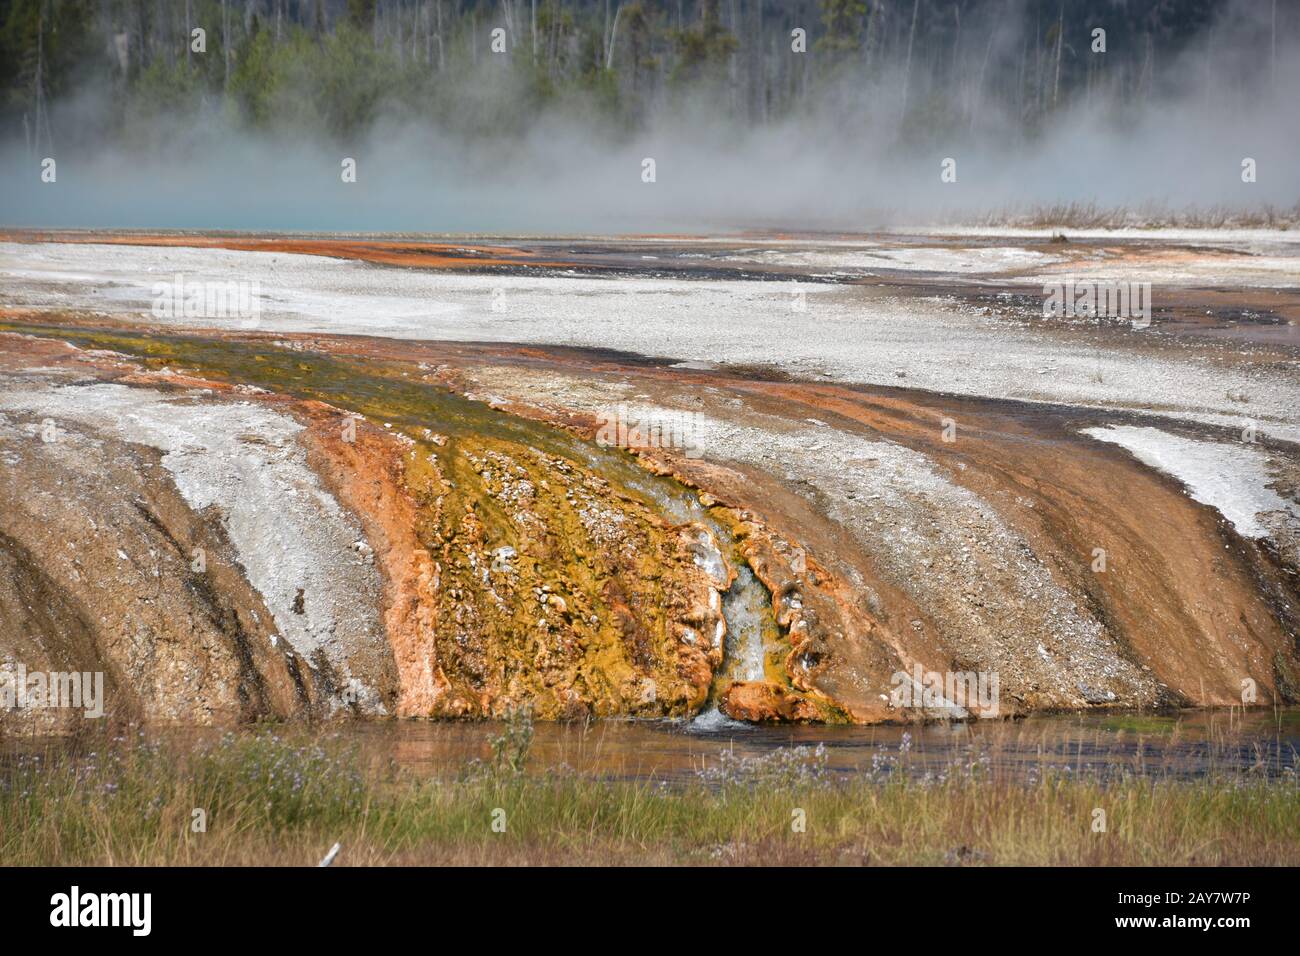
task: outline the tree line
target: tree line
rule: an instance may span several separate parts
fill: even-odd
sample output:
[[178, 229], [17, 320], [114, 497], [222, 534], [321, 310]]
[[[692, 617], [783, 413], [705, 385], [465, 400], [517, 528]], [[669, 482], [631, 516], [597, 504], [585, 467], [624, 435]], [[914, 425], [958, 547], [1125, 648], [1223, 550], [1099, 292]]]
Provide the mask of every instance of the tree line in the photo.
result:
[[[545, 110], [565, 111], [616, 129], [634, 129], [673, 111], [689, 111], [756, 126], [820, 111], [882, 123], [890, 136], [922, 136], [933, 130], [974, 129], [994, 117], [1015, 135], [1030, 135], [1057, 111], [1095, 99], [1140, 103], [1159, 95], [1182, 51], [1226, 9], [1224, 0], [1131, 0], [1122, 4], [1074, 0], [386, 0], [0, 0], [0, 131], [34, 148], [91, 135], [147, 140], [158, 116], [214, 117], [250, 130], [309, 131], [343, 140], [365, 133], [380, 116], [431, 122], [470, 135], [518, 134]], [[1261, 34], [1260, 69], [1269, 69], [1268, 37]]]

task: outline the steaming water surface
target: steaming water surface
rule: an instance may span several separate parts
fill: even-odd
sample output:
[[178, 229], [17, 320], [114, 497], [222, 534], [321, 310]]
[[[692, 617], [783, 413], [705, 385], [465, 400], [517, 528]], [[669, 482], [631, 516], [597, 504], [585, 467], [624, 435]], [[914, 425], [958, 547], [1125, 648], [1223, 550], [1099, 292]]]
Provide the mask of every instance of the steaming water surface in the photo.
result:
[[[1269, 776], [1293, 775], [1300, 766], [1300, 709], [1231, 715], [1225, 712], [1190, 712], [1173, 716], [1073, 716], [1035, 717], [1013, 722], [998, 721], [907, 726], [758, 726], [701, 717], [691, 722], [606, 721], [586, 727], [554, 724], [537, 725], [531, 766], [540, 769], [565, 766], [584, 773], [636, 779], [684, 780], [707, 774], [721, 763], [772, 760], [781, 751], [800, 747], [809, 766], [824, 762], [826, 773], [833, 777], [884, 776], [896, 771], [917, 777], [970, 770], [1004, 773], [1015, 779], [1031, 780], [1048, 770], [1077, 775], [1197, 778], [1218, 772], [1256, 771]], [[364, 745], [410, 766], [434, 771], [460, 760], [487, 755], [487, 740], [502, 731], [494, 725], [420, 723], [361, 725], [347, 732]]]
[[[902, 726], [757, 726], [730, 721], [715, 710], [690, 721], [600, 721], [588, 725], [536, 723], [529, 761], [529, 771], [566, 770], [610, 778], [678, 783], [761, 771], [765, 763], [797, 764], [829, 778], [888, 780], [895, 774], [933, 781], [956, 775], [990, 775], [1030, 783], [1049, 773], [1111, 780], [1126, 776], [1190, 780], [1225, 774], [1284, 778], [1300, 773], [1300, 708], [1282, 710], [1185, 712], [1171, 715], [1073, 715], [1032, 717], [1022, 720]], [[455, 774], [469, 761], [490, 759], [492, 739], [504, 731], [498, 722], [441, 722], [411, 720], [341, 724], [319, 730], [319, 736], [355, 746], [364, 759], [394, 763], [419, 775]], [[0, 762], [19, 753], [66, 745], [93, 752], [97, 742], [85, 739], [11, 737], [0, 742]], [[213, 729], [175, 729], [161, 732], [185, 740], [220, 736]], [[293, 729], [275, 731], [293, 738]]]

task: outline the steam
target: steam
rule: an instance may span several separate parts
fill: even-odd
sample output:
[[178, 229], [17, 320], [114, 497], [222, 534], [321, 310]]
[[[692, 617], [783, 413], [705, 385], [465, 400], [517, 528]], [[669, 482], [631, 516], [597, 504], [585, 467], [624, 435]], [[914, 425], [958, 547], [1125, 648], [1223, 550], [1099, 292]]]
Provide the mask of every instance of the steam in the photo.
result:
[[[127, 143], [75, 133], [56, 143], [57, 183], [41, 183], [40, 159], [19, 141], [0, 145], [0, 223], [6, 226], [574, 234], [781, 228], [864, 230], [888, 225], [967, 221], [1014, 214], [1029, 207], [1073, 203], [1139, 210], [1296, 208], [1300, 197], [1300, 167], [1293, 152], [1300, 139], [1300, 40], [1292, 23], [1272, 58], [1266, 4], [1233, 3], [1162, 70], [1141, 102], [1120, 101], [1100, 78], [1087, 97], [1079, 91], [1033, 135], [1023, 134], [1014, 97], [999, 92], [1034, 26], [994, 1], [967, 28], [981, 48], [986, 83], [945, 90], [918, 62], [907, 76], [898, 52], [870, 83], [850, 67], [796, 114], [768, 123], [737, 122], [707, 97], [664, 100], [638, 131], [617, 130], [585, 117], [572, 104], [541, 112], [522, 135], [470, 135], [459, 125], [380, 114], [362, 138], [341, 144], [313, 137], [287, 120], [275, 133], [253, 134], [236, 130], [218, 110], [201, 117], [152, 116]], [[104, 95], [88, 89], [59, 107], [58, 129], [92, 129]], [[512, 92], [499, 71], [482, 65], [459, 83], [482, 91], [468, 110]], [[342, 182], [342, 159], [356, 159], [357, 182]], [[956, 160], [956, 183], [940, 182], [941, 162]], [[914, 106], [908, 124], [899, 122], [904, 85]], [[1242, 161], [1256, 163], [1257, 182], [1242, 182]], [[1088, 57], [1088, 37], [1070, 37], [1077, 56]], [[655, 182], [641, 179], [646, 158], [654, 159]], [[927, 114], [972, 118], [925, 123]]]

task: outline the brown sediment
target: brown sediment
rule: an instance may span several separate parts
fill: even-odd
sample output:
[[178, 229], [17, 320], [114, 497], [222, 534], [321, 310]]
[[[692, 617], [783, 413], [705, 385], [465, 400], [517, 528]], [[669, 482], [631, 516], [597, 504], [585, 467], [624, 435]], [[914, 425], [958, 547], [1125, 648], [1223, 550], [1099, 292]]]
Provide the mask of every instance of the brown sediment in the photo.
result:
[[[915, 448], [943, 467], [950, 480], [973, 491], [1019, 533], [1056, 581], [1101, 625], [1121, 655], [1151, 676], [1143, 697], [1116, 700], [1128, 706], [1188, 703], [1210, 706], [1240, 703], [1243, 679], [1257, 683], [1261, 701], [1295, 699], [1295, 575], [1267, 550], [1237, 536], [1217, 512], [1188, 498], [1176, 481], [1150, 470], [1122, 451], [1077, 434], [1079, 428], [1098, 419], [1078, 411], [938, 397], [910, 392], [801, 383], [758, 382], [726, 376], [621, 366], [620, 381], [635, 377], [636, 389], [675, 401], [711, 388], [745, 396], [745, 407], [799, 422], [814, 413], [846, 428]], [[639, 449], [656, 469], [672, 473], [743, 511], [761, 514], [766, 523], [834, 571], [811, 587], [784, 568], [776, 574], [760, 553], [748, 557], [775, 595], [797, 589], [806, 603], [831, 594], [814, 615], [813, 666], [805, 670], [789, 659], [790, 676], [835, 700], [857, 720], [878, 719], [881, 706], [864, 684], [879, 688], [882, 676], [916, 660], [935, 670], [961, 668], [964, 663], [961, 636], [942, 633], [948, 615], [943, 602], [971, 600], [961, 595], [938, 596], [939, 603], [920, 607], [904, 593], [902, 581], [877, 566], [871, 555], [780, 482], [745, 465], [698, 461], [664, 449]], [[1004, 711], [1048, 709], [1063, 705], [1028, 688], [1014, 692]], [[942, 439], [942, 421], [950, 416], [960, 423], [960, 440], [951, 444]], [[1106, 551], [1106, 570], [1093, 572], [1096, 547]], [[725, 393], [707, 407], [711, 415], [724, 406]]]
[[746, 536], [744, 554], [756, 574], [771, 590], [778, 623], [784, 630], [791, 649], [783, 663], [785, 676], [796, 693], [824, 720], [842, 714], [857, 722], [873, 722], [888, 718], [887, 708], [861, 684], [862, 673], [891, 673], [901, 668], [905, 660], [899, 642], [885, 616], [864, 605], [861, 596], [798, 545], [786, 541], [765, 525]]
[[[1217, 512], [1189, 498], [1177, 482], [1142, 465], [1124, 451], [1077, 434], [1078, 416], [1000, 414], [975, 402], [921, 398], [894, 399], [821, 386], [764, 385], [747, 386], [856, 421], [884, 436], [952, 464], [951, 479], [979, 494], [1025, 535], [1034, 551], [1075, 594], [1079, 594], [1127, 648], [1173, 694], [1202, 706], [1240, 703], [1242, 678], [1252, 678], [1269, 698], [1279, 695], [1273, 660], [1294, 655], [1294, 619], [1282, 618], [1267, 592], [1292, 584], [1252, 543], [1240, 539]], [[944, 443], [942, 421], [950, 417], [961, 423], [958, 442]], [[1106, 551], [1106, 571], [1092, 571], [1095, 548]]]
[[704, 490], [720, 504], [714, 509], [729, 515], [743, 559], [772, 596], [773, 612], [782, 631], [783, 656], [762, 691], [756, 685], [723, 698], [720, 709], [736, 719], [778, 721], [810, 719], [875, 723], [900, 717], [879, 694], [893, 673], [909, 669], [914, 660], [938, 661], [934, 648], [912, 644], [905, 623], [924, 615], [914, 600], [875, 569], [874, 562], [843, 528], [768, 475], [744, 466], [721, 466], [701, 459], [683, 458], [661, 448], [637, 449], [648, 468]]
[[723, 713], [732, 719], [753, 722], [813, 722], [825, 720], [825, 712], [811, 703], [806, 696], [793, 693], [780, 684], [771, 682], [745, 682], [737, 681], [728, 686], [720, 706]]
[[447, 710], [454, 714], [496, 715], [511, 707], [528, 705], [544, 719], [633, 714], [646, 716], [687, 714], [701, 706], [721, 654], [712, 644], [720, 619], [717, 594], [724, 586], [697, 568], [691, 548], [692, 528], [670, 526], [641, 505], [617, 494], [605, 479], [566, 459], [506, 443], [462, 438], [445, 454], [435, 445], [419, 443], [408, 453], [406, 484], [420, 505], [419, 537], [433, 555], [439, 580], [432, 597], [437, 607], [436, 657], [452, 678]]
[[322, 403], [305, 402], [298, 405], [299, 416], [310, 424], [305, 437], [311, 464], [340, 502], [358, 517], [384, 579], [383, 627], [398, 669], [400, 689], [396, 717], [425, 716], [438, 712], [450, 686], [434, 652], [434, 637], [438, 623], [432, 598], [439, 586], [437, 570], [428, 551], [421, 545], [416, 530], [419, 520], [418, 507], [405, 487], [401, 466], [402, 444], [390, 434], [361, 419]]
[[296, 237], [264, 237], [208, 235], [200, 236], [174, 234], [43, 232], [10, 231], [2, 234], [6, 241], [200, 248], [212, 248], [240, 251], [311, 255], [362, 261], [378, 264], [433, 269], [470, 269], [501, 266], [540, 266], [560, 268], [573, 265], [562, 259], [540, 258], [531, 251], [513, 247], [454, 242], [361, 240]]
[[[249, 377], [275, 387], [278, 370], [257, 368], [258, 350], [235, 381], [196, 360], [180, 361], [185, 351], [162, 347], [146, 370], [112, 348], [145, 348], [146, 340], [119, 333], [87, 336], [105, 348], [83, 351], [52, 341], [4, 334], [9, 365], [67, 365], [126, 384], [212, 392], [271, 404], [305, 422], [309, 461], [326, 486], [359, 520], [383, 577], [383, 629], [398, 672], [397, 713], [402, 716], [488, 716], [526, 705], [543, 718], [625, 715], [682, 716], [700, 709], [721, 659], [724, 629], [719, 598], [732, 580], [710, 531], [701, 525], [668, 521], [582, 462], [488, 434], [441, 435], [437, 409], [428, 406], [425, 428], [388, 429], [346, 410], [279, 390], [249, 389]], [[95, 573], [110, 584], [117, 569], [105, 563]], [[366, 381], [361, 370], [357, 388], [382, 388], [383, 378]], [[295, 358], [288, 363], [299, 374], [313, 366]]]
[[[43, 442], [39, 422], [2, 421], [4, 465], [0, 470], [0, 661], [11, 674], [20, 664], [28, 670], [104, 674], [104, 716], [113, 720], [145, 719], [156, 723], [219, 724], [322, 713], [312, 671], [271, 645], [271, 615], [246, 580], [218, 523], [188, 508], [152, 450], [61, 424], [58, 441]], [[65, 732], [84, 715], [77, 709], [41, 707], [0, 714], [0, 723], [40, 732]]]
[[[309, 460], [338, 500], [359, 517], [384, 577], [384, 629], [400, 675], [400, 716], [478, 716], [528, 704], [542, 717], [689, 715], [704, 703], [720, 663], [718, 595], [731, 583], [704, 572], [697, 561], [700, 528], [667, 520], [588, 463], [487, 432], [443, 435], [432, 407], [426, 432], [405, 422], [386, 430], [372, 407], [344, 440], [345, 403], [315, 402], [268, 378], [260, 383], [278, 392], [252, 398], [282, 404], [307, 424]], [[1089, 411], [939, 396], [906, 390], [758, 380], [743, 375], [660, 368], [560, 349], [226, 333], [204, 341], [283, 343], [356, 360], [392, 380], [432, 381], [471, 394], [487, 379], [513, 417], [551, 423], [591, 438], [598, 428], [588, 408], [549, 391], [544, 401], [531, 395], [521, 369], [550, 381], [624, 382], [672, 407], [692, 407], [745, 424], [760, 416], [893, 443], [923, 454], [953, 484], [971, 492], [1016, 534], [1064, 593], [1102, 627], [1101, 638], [1137, 676], [1114, 684], [1116, 696], [1086, 701], [1097, 706], [1229, 705], [1240, 702], [1243, 678], [1257, 682], [1260, 704], [1296, 698], [1296, 579], [1284, 559], [1236, 535], [1218, 513], [1186, 497], [1178, 483], [1143, 466], [1125, 452], [1082, 436], [1078, 429], [1105, 420]], [[962, 631], [963, 608], [985, 596], [934, 587], [928, 567], [892, 565], [809, 488], [722, 453], [694, 459], [669, 448], [633, 448], [645, 468], [701, 490], [714, 522], [728, 528], [739, 556], [769, 590], [780, 634], [761, 681], [736, 680], [722, 687], [718, 706], [738, 720], [905, 720], [883, 692], [898, 671], [978, 669], [988, 664], [986, 644]], [[163, 350], [146, 373], [134, 360], [76, 350], [59, 342], [5, 335], [0, 364], [69, 364], [156, 386]], [[1000, 638], [1013, 655], [1004, 678], [1003, 714], [1081, 705], [1017, 672], [1014, 655], [1032, 656], [1034, 636], [1008, 633]], [[167, 378], [173, 384], [236, 387], [180, 359]], [[982, 573], [988, 589], [1003, 588], [995, 553]], [[951, 417], [958, 425], [957, 441], [944, 441], [942, 422]], [[1092, 571], [1096, 547], [1106, 552], [1106, 571]]]

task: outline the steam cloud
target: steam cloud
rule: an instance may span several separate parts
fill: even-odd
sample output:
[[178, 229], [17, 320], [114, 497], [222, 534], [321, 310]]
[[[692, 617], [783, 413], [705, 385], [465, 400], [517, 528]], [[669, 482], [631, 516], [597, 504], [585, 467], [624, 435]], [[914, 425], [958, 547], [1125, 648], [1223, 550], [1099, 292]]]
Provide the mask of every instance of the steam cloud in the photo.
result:
[[[0, 223], [10, 226], [347, 231], [548, 233], [698, 231], [751, 227], [860, 230], [884, 225], [967, 221], [1031, 206], [1081, 202], [1107, 208], [1292, 208], [1300, 198], [1300, 102], [1300, 37], [1279, 33], [1272, 57], [1265, 4], [1234, 3], [1160, 71], [1160, 83], [1138, 104], [1100, 93], [1085, 98], [1077, 91], [1044, 127], [1026, 136], [1010, 102], [972, 88], [945, 90], [914, 68], [909, 81], [915, 97], [983, 97], [972, 123], [953, 128], [898, 131], [903, 67], [896, 51], [887, 74], [868, 83], [849, 72], [804, 111], [764, 125], [739, 123], [700, 101], [659, 108], [638, 131], [617, 133], [562, 106], [538, 116], [525, 135], [474, 139], [425, 122], [380, 115], [356, 143], [328, 143], [296, 133], [249, 134], [213, 118], [157, 117], [148, 134], [149, 146], [83, 140], [57, 144], [58, 183], [41, 183], [39, 159], [19, 141], [0, 146]], [[1028, 28], [1014, 6], [991, 2], [971, 27], [972, 35], [989, 36], [990, 81], [1018, 49]], [[62, 106], [61, 127], [103, 108], [102, 94], [88, 90]], [[357, 159], [358, 182], [341, 183], [341, 158]], [[940, 183], [940, 163], [948, 156], [957, 162], [957, 182]], [[1240, 165], [1246, 156], [1257, 161], [1258, 181], [1243, 184]], [[655, 159], [657, 182], [641, 182], [642, 159]], [[472, 81], [490, 87], [497, 72], [483, 65]], [[1087, 57], [1087, 36], [1070, 40]]]

